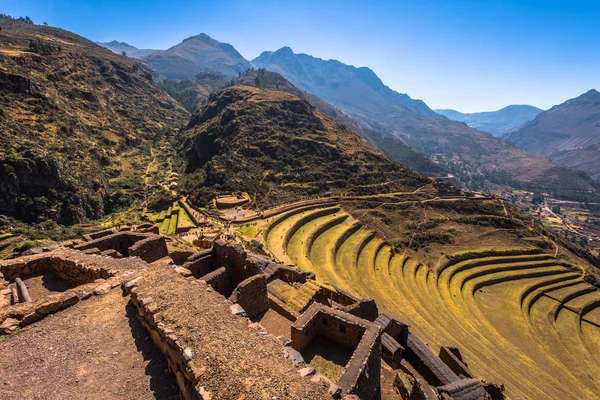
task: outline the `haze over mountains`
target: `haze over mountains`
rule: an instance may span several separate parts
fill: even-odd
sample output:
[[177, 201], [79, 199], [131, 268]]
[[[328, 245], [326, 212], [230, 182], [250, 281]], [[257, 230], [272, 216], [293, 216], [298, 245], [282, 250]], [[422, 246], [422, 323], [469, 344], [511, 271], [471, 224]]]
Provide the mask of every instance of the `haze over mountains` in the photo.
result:
[[411, 99], [408, 95], [398, 93], [386, 87], [370, 69], [352, 67], [335, 60], [323, 60], [303, 54], [296, 54], [290, 49], [285, 47], [275, 52], [265, 52], [253, 61], [254, 65], [279, 72], [297, 86], [327, 101], [347, 114], [370, 135], [374, 145], [391, 158], [404, 164], [403, 154], [395, 154], [390, 138], [401, 142], [426, 155], [436, 158], [440, 165], [459, 177], [459, 179], [475, 188], [482, 188], [490, 182], [533, 188], [540, 187], [547, 191], [566, 197], [588, 192], [595, 184], [588, 178], [553, 163], [546, 158], [524, 152], [504, 141], [455, 121], [443, 117], [431, 110], [423, 101]]
[[146, 49], [139, 49], [127, 43], [114, 40], [110, 42], [97, 42], [95, 43], [110, 50], [118, 54], [122, 54], [123, 51], [125, 51], [128, 57], [136, 58], [141, 59], [160, 50]]
[[600, 182], [600, 93], [593, 89], [580, 96], [553, 107], [549, 110], [541, 113], [533, 120], [525, 124], [517, 130], [507, 133], [504, 138], [512, 142], [518, 147], [530, 152], [547, 155], [557, 162], [585, 172]]
[[499, 110], [489, 112], [463, 113], [449, 109], [436, 109], [435, 112], [452, 120], [464, 122], [469, 126], [478, 130], [490, 133], [495, 136], [500, 136], [507, 131], [517, 128], [526, 122], [531, 120], [543, 110], [533, 106], [525, 105], [510, 105]]

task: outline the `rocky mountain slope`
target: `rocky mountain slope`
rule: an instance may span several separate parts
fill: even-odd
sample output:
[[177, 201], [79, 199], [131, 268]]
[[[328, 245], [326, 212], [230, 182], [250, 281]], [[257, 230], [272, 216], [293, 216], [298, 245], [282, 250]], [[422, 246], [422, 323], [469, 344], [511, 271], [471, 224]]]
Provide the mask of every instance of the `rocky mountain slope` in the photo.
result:
[[244, 191], [250, 193], [256, 204], [265, 206], [307, 196], [327, 193], [368, 194], [414, 190], [430, 182], [429, 178], [411, 171], [393, 162], [366, 144], [361, 138], [321, 112], [309, 102], [291, 93], [280, 90], [239, 85], [216, 92], [209, 97], [207, 104], [196, 112], [180, 138], [179, 148], [186, 161], [180, 168], [186, 172], [179, 184], [194, 202], [205, 204], [219, 191]]
[[27, 221], [53, 220], [65, 224], [71, 224], [102, 216], [105, 211], [143, 195], [143, 161], [149, 158], [151, 141], [187, 119], [187, 112], [174, 100], [154, 83], [151, 75], [135, 60], [120, 56], [77, 35], [60, 29], [0, 19], [0, 172], [0, 213]]
[[168, 79], [158, 80], [159, 85], [175, 99], [179, 101], [182, 106], [191, 112], [200, 104], [203, 104], [211, 93], [223, 88], [235, 82], [227, 76], [219, 72], [213, 71], [201, 71], [191, 79], [179, 80]]
[[498, 136], [507, 131], [521, 126], [526, 122], [531, 120], [541, 112], [544, 111], [539, 108], [527, 105], [510, 105], [499, 110], [490, 112], [466, 113], [462, 113], [454, 110], [446, 109], [436, 109], [435, 112], [448, 118], [455, 121], [465, 122], [469, 126], [478, 130], [491, 133], [494, 136]]
[[520, 148], [530, 152], [542, 154], [550, 157], [556, 162], [585, 172], [593, 178], [600, 182], [600, 93], [594, 89], [588, 92], [539, 114], [535, 119], [525, 124], [516, 131], [509, 133], [504, 137]]
[[[296, 54], [288, 47], [275, 52], [266, 52], [252, 61], [255, 65], [279, 72], [297, 86], [318, 96], [344, 111], [367, 132], [379, 132], [390, 142], [395, 139], [426, 155], [433, 157], [444, 167], [473, 189], [488, 189], [497, 184], [547, 191], [561, 198], [582, 200], [597, 199], [598, 186], [590, 178], [552, 162], [544, 156], [528, 154], [506, 142], [457, 122], [440, 116], [420, 101], [415, 101], [384, 86], [372, 71], [343, 64], [335, 60], [326, 61], [302, 54]], [[387, 152], [390, 157], [403, 164], [402, 154]]]
[[396, 140], [390, 141], [388, 137], [379, 133], [361, 126], [345, 113], [314, 94], [304, 91], [299, 90], [280, 74], [263, 69], [251, 70], [241, 75], [237, 82], [238, 84], [243, 85], [274, 89], [286, 91], [299, 97], [306, 99], [324, 114], [340, 123], [353, 132], [357, 134], [368, 143], [392, 159], [394, 155], [400, 159], [402, 164], [411, 169], [422, 173], [437, 174], [443, 174], [444, 172], [440, 167], [423, 154], [418, 152], [401, 142]]
[[144, 58], [152, 67], [158, 73], [169, 79], [190, 79], [202, 71], [208, 70], [222, 73], [232, 78], [251, 67], [249, 62], [229, 44], [220, 42], [203, 33], [188, 38], [167, 50], [155, 52]]
[[119, 42], [114, 40], [110, 42], [97, 42], [95, 43], [101, 46], [107, 48], [117, 54], [122, 54], [123, 51], [125, 51], [127, 56], [130, 57], [140, 59], [158, 51], [159, 50], [147, 49], [139, 49], [129, 44], [124, 42]]

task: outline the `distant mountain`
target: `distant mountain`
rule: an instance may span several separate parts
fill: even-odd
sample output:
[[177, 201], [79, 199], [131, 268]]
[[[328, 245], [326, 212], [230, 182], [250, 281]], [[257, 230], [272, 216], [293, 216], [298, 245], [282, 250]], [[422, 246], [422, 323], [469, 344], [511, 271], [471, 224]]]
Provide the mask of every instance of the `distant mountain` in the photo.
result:
[[595, 90], [591, 90], [586, 93], [541, 113], [533, 120], [525, 124], [516, 131], [508, 133], [505, 138], [526, 151], [547, 155], [557, 162], [588, 173], [595, 180], [600, 181], [600, 93]]
[[115, 53], [120, 54], [125, 51], [128, 57], [140, 59], [153, 53], [159, 50], [145, 49], [139, 49], [129, 44], [124, 42], [119, 42], [114, 40], [110, 42], [97, 42], [95, 43], [101, 46], [107, 48]]
[[143, 59], [150, 64], [154, 70], [169, 79], [191, 79], [202, 71], [216, 71], [232, 78], [251, 67], [250, 63], [230, 44], [220, 42], [203, 33], [186, 39], [167, 50], [155, 52]]
[[526, 153], [509, 143], [467, 126], [463, 123], [450, 120], [434, 112], [423, 101], [411, 99], [408, 95], [398, 93], [389, 88], [368, 68], [356, 68], [334, 60], [327, 61], [304, 54], [296, 54], [287, 46], [275, 52], [265, 52], [253, 61], [253, 65], [280, 73], [298, 87], [323, 99], [347, 114], [369, 137], [368, 141], [395, 161], [408, 165], [405, 152], [396, 150], [395, 143], [401, 143], [436, 160], [444, 169], [448, 170], [473, 189], [487, 189], [498, 184], [530, 189], [541, 189], [554, 194], [558, 198], [581, 200], [598, 199], [598, 184], [585, 175], [553, 163], [544, 156]]
[[478, 130], [488, 132], [495, 136], [499, 136], [503, 133], [512, 129], [520, 127], [526, 122], [531, 120], [543, 110], [533, 106], [525, 105], [510, 105], [499, 110], [490, 112], [466, 113], [462, 113], [454, 110], [444, 109], [436, 109], [435, 112], [455, 121], [465, 122], [469, 126]]
[[358, 114], [379, 115], [384, 115], [390, 112], [402, 111], [409, 111], [421, 116], [429, 117], [437, 115], [423, 101], [411, 99], [408, 95], [396, 92], [384, 85], [377, 75], [370, 69], [365, 67], [358, 68], [344, 64], [336, 60], [324, 60], [304, 54], [295, 54], [290, 47], [284, 47], [274, 52], [264, 52], [251, 62], [256, 66], [280, 73], [301, 89], [317, 95], [326, 101], [344, 110], [348, 110]]

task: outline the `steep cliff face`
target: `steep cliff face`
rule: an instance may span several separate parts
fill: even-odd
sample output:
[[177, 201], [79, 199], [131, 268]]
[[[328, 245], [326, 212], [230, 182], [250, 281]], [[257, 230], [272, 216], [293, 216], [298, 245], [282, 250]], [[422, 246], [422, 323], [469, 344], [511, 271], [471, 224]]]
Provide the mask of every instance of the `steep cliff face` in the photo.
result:
[[26, 24], [3, 19], [0, 23], [0, 136], [0, 213], [28, 221], [52, 220], [65, 224], [72, 224], [103, 215], [106, 202], [115, 196], [132, 194], [140, 184], [143, 169], [134, 167], [135, 163], [147, 157], [149, 142], [158, 134], [184, 121], [188, 113], [167, 94], [153, 83], [151, 74], [135, 61], [115, 54], [75, 34], [56, 28]]

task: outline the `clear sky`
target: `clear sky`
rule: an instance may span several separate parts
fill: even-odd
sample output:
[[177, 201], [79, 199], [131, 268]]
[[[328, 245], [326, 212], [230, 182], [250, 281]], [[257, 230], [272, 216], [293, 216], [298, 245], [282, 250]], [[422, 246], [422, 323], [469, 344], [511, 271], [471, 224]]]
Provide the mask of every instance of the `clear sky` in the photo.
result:
[[16, 16], [28, 15], [37, 23], [45, 22], [74, 32], [96, 41], [122, 40], [139, 48], [165, 49], [192, 35], [205, 33], [218, 40], [232, 44], [246, 59], [252, 59], [264, 51], [289, 46], [295, 51], [326, 59], [337, 59], [348, 64], [371, 67], [391, 89], [424, 100], [431, 108], [451, 108], [464, 112], [490, 111], [512, 104], [531, 104], [545, 109], [583, 93], [592, 88], [600, 89], [600, 0], [445, 0], [374, 0], [258, 1], [236, 0], [200, 1], [180, 0], [0, 0], [0, 12]]

